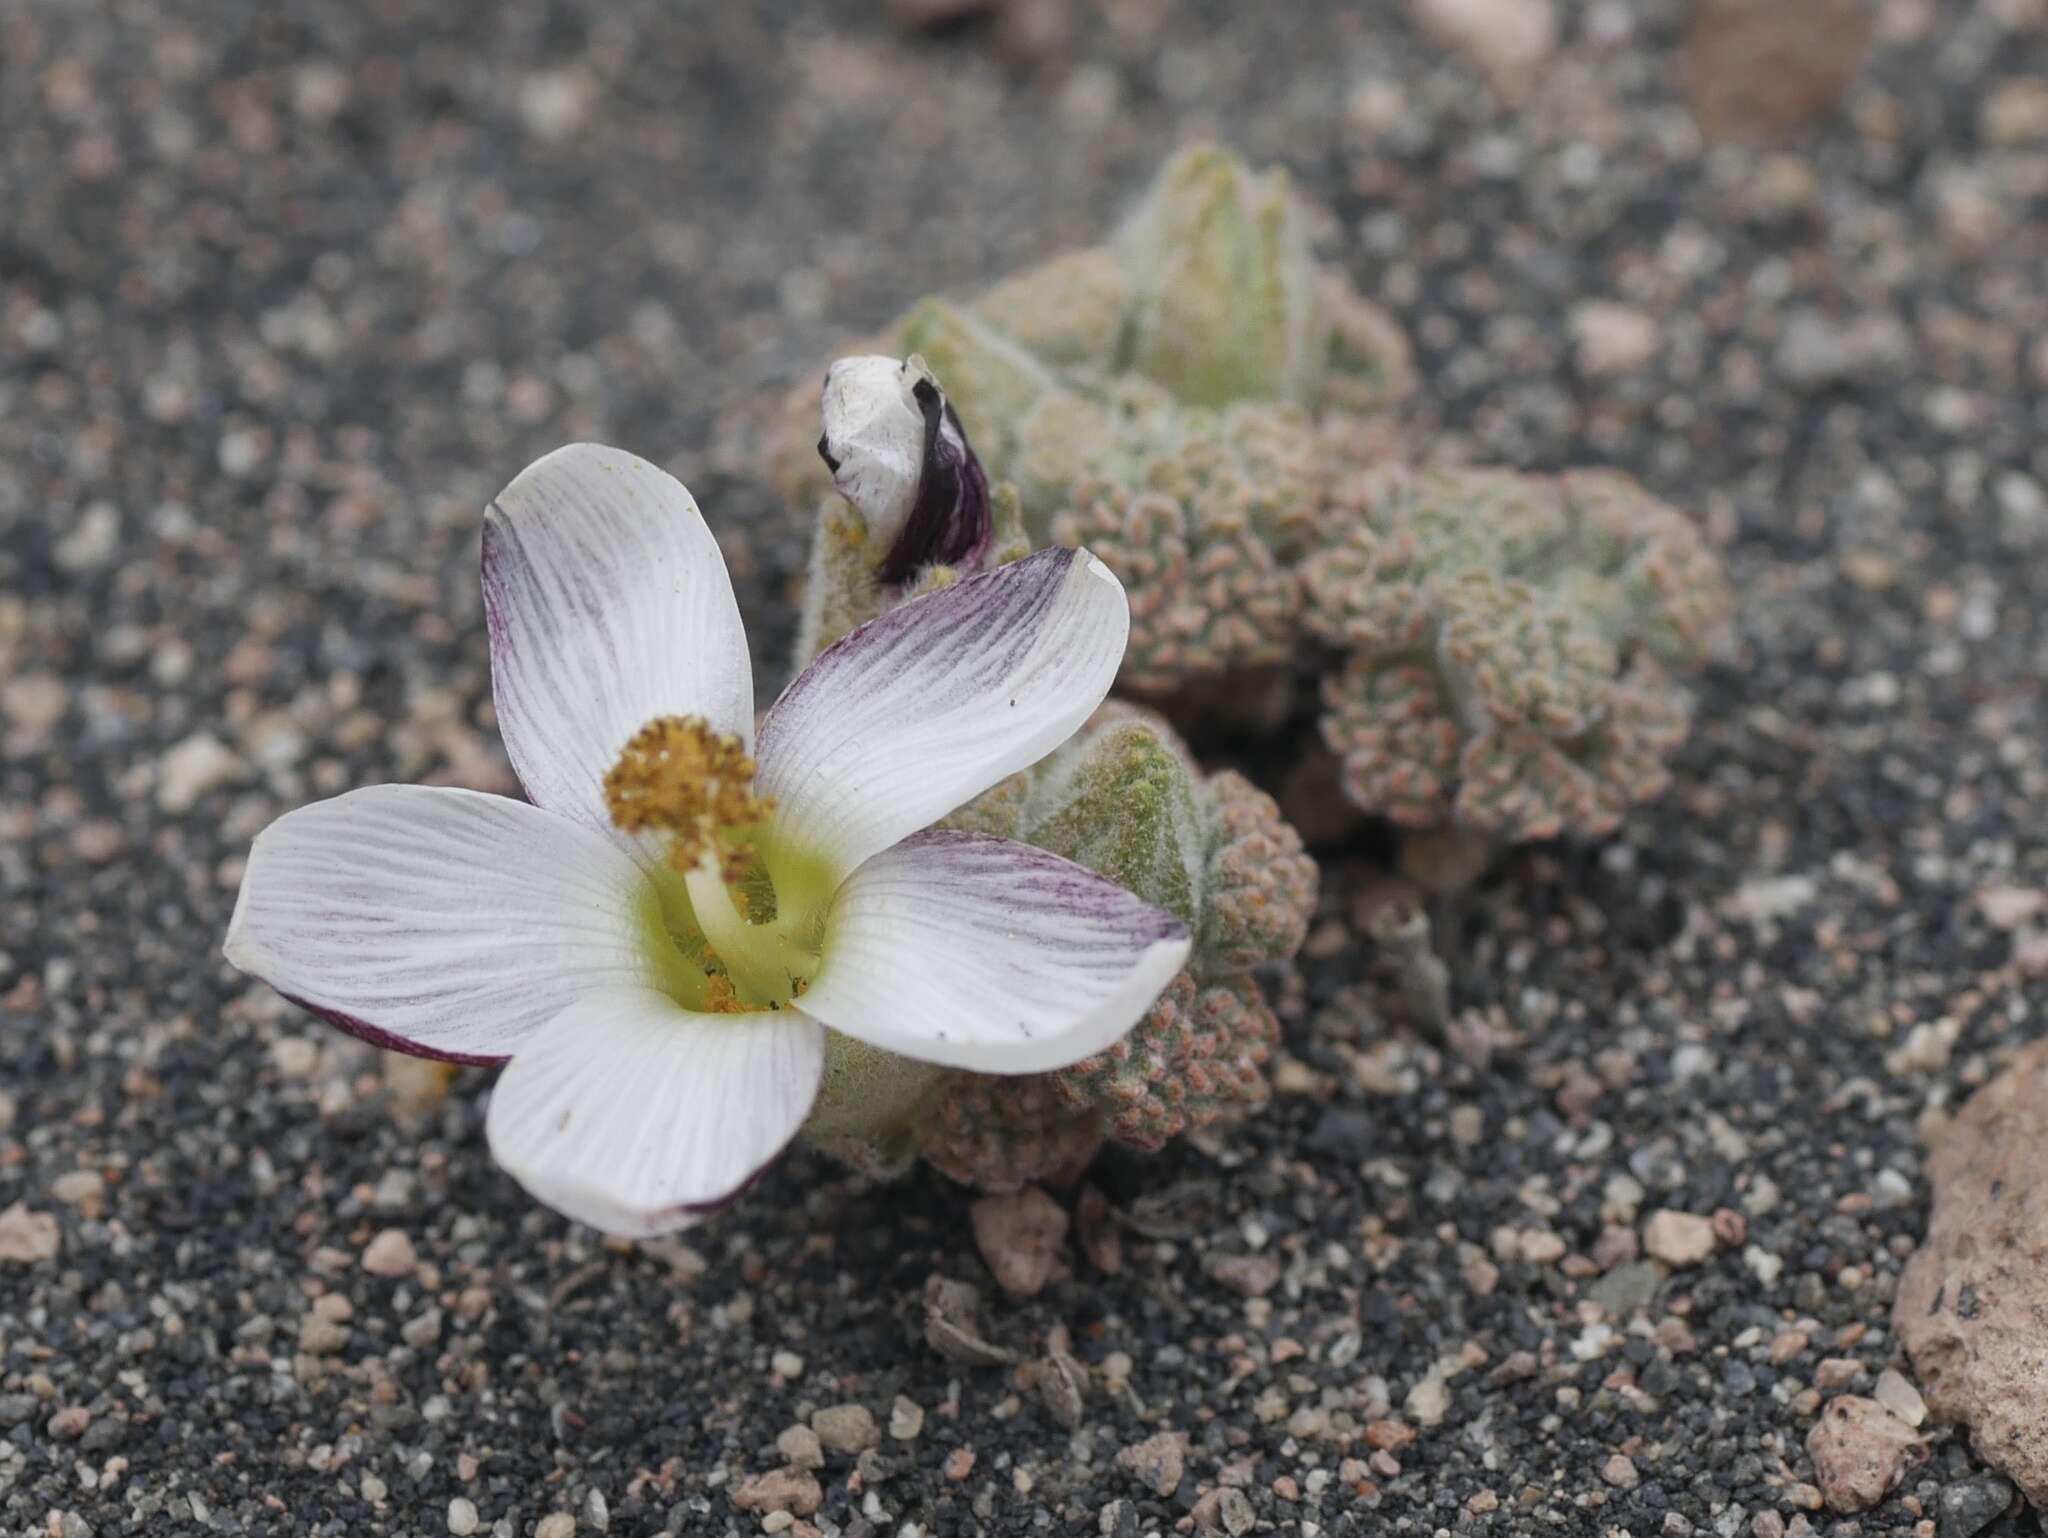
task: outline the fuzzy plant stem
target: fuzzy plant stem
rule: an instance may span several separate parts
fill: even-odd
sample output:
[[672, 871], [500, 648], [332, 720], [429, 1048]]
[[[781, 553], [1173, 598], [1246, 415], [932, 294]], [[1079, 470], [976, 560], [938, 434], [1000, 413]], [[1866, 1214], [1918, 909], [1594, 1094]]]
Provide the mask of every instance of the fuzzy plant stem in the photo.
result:
[[1416, 1028], [1439, 1045], [1448, 1040], [1451, 1012], [1449, 967], [1438, 953], [1431, 917], [1420, 905], [1396, 899], [1375, 908], [1367, 924], [1368, 933], [1392, 970], [1397, 990]]

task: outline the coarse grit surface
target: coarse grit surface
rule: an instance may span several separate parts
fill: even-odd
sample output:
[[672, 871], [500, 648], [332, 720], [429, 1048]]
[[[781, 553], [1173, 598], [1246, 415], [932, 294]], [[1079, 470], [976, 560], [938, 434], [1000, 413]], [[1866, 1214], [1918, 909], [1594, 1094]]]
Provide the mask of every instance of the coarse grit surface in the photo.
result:
[[[0, 1263], [0, 1534], [738, 1534], [791, 1526], [762, 1487], [815, 1409], [865, 1406], [880, 1440], [865, 1457], [833, 1447], [779, 1499], [819, 1533], [1720, 1534], [1831, 1529], [1804, 1443], [1824, 1397], [1902, 1365], [1888, 1318], [1898, 1270], [1926, 1223], [1923, 1135], [2040, 1028], [2048, 981], [2025, 975], [1999, 892], [2047, 887], [2048, 10], [2035, 0], [1884, 0], [1865, 62], [1835, 105], [1770, 144], [1708, 141], [1689, 112], [1678, 0], [1561, 5], [1555, 41], [1507, 97], [1399, 4], [1043, 3], [934, 35], [873, 4], [506, 0], [485, 12], [416, 0], [0, 1], [0, 1204], [55, 1220], [56, 1254]], [[250, 837], [286, 808], [360, 784], [411, 779], [515, 791], [493, 728], [476, 568], [480, 508], [523, 464], [569, 439], [616, 442], [681, 474], [719, 530], [772, 687], [806, 534], [751, 458], [780, 387], [924, 291], [964, 289], [1102, 231], [1171, 147], [1206, 134], [1288, 167], [1329, 216], [1319, 241], [1416, 341], [1418, 445], [1525, 468], [1617, 463], [1701, 518], [1724, 548], [1744, 604], [1669, 793], [1601, 849], [1541, 848], [1510, 861], [1465, 915], [1457, 1005], [1515, 1039], [1483, 1069], [1327, 1007], [1367, 966], [1348, 921], [1364, 853], [1322, 850], [1329, 886], [1268, 1111], [1241, 1129], [1093, 1176], [1117, 1206], [1185, 1185], [1194, 1216], [1017, 1304], [995, 1297], [958, 1190], [928, 1171], [878, 1190], [798, 1151], [727, 1215], [671, 1244], [615, 1249], [537, 1207], [491, 1163], [480, 1129], [490, 1073], [465, 1070], [438, 1100], [232, 971], [218, 952]], [[982, 1287], [993, 1337], [1031, 1358], [1062, 1340], [1094, 1384], [1071, 1431], [1008, 1369], [949, 1362], [921, 1338], [920, 1301], [934, 1273]], [[1906, 1534], [1948, 1504], [1991, 1518], [2004, 1495], [1957, 1437], [1946, 1434], [1855, 1531]], [[1506, 39], [1523, 4], [1470, 0], [1484, 27]]]

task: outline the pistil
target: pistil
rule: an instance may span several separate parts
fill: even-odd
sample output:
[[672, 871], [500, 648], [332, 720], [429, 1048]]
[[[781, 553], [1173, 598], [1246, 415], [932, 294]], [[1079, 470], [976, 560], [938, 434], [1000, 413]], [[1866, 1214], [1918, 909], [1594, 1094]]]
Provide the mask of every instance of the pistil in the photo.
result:
[[751, 924], [736, 903], [721, 861], [708, 857], [686, 874], [685, 881], [698, 924], [729, 977], [742, 1007], [772, 1007], [794, 996], [798, 979], [784, 963], [773, 924]]

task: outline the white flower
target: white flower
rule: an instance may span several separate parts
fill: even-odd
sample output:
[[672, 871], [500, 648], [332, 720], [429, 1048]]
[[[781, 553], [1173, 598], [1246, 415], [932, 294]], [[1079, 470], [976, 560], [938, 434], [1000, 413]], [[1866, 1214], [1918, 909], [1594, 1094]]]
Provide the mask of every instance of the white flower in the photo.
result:
[[1190, 943], [1180, 922], [1093, 873], [1031, 846], [929, 825], [1066, 739], [1105, 695], [1123, 653], [1129, 616], [1121, 586], [1085, 551], [1052, 549], [897, 608], [825, 650], [781, 695], [754, 738], [753, 687], [744, 632], [720, 552], [688, 491], [660, 470], [622, 451], [577, 444], [531, 465], [492, 505], [484, 527], [483, 576], [497, 711], [508, 752], [533, 804], [450, 788], [369, 787], [285, 815], [255, 840], [225, 946], [230, 961], [341, 1028], [383, 1046], [455, 1062], [508, 1064], [491, 1098], [486, 1130], [496, 1158], [535, 1195], [564, 1213], [615, 1233], [642, 1236], [685, 1226], [736, 1195], [798, 1132], [819, 1093], [829, 1033], [934, 1064], [996, 1074], [1047, 1071], [1095, 1053], [1126, 1033], [1182, 964]]

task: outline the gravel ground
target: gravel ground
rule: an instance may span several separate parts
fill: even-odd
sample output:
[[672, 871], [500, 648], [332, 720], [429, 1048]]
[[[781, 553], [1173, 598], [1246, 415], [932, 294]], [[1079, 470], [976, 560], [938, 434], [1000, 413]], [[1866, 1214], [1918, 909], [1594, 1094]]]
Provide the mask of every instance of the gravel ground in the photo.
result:
[[[877, 1418], [879, 1449], [822, 1453], [820, 1533], [1337, 1533], [1935, 1533], [1976, 1532], [2004, 1496], [1953, 1436], [1853, 1525], [1822, 1511], [1804, 1441], [1824, 1398], [1900, 1366], [1887, 1319], [1897, 1271], [1925, 1223], [1922, 1138], [2037, 1027], [2048, 981], [2024, 975], [1997, 888], [2048, 886], [2048, 494], [2048, 9], [2038, 0], [1885, 0], [1867, 64], [1833, 111], [1776, 146], [1707, 145], [1685, 109], [1677, 0], [1564, 6], [1560, 42], [1515, 106], [1391, 5], [1107, 2], [1033, 50], [987, 27], [921, 38], [856, 4], [505, 0], [486, 20], [423, 0], [0, 1], [0, 1202], [56, 1217], [58, 1254], [0, 1266], [0, 1535], [742, 1533], [790, 1526], [734, 1503], [811, 1411], [854, 1402]], [[619, 442], [675, 468], [721, 528], [768, 669], [787, 637], [802, 528], [746, 472], [761, 399], [840, 334], [1100, 231], [1167, 148], [1202, 132], [1287, 164], [1332, 212], [1326, 244], [1416, 337], [1426, 395], [1417, 430], [1445, 450], [1530, 467], [1615, 461], [1701, 515], [1727, 547], [1746, 605], [1670, 794], [1603, 850], [1539, 849], [1511, 863], [1468, 914], [1458, 1002], [1514, 1041], [1483, 1070], [1325, 1006], [1368, 965], [1345, 924], [1363, 853], [1326, 850], [1330, 889], [1268, 1115], [1204, 1146], [1097, 1171], [1109, 1200], [1188, 1209], [1023, 1304], [993, 1303], [990, 1333], [1029, 1355], [1063, 1344], [1094, 1379], [1074, 1430], [1015, 1371], [949, 1362], [919, 1337], [929, 1276], [988, 1284], [960, 1193], [929, 1173], [875, 1192], [802, 1153], [688, 1243], [614, 1249], [531, 1204], [486, 1155], [477, 1070], [438, 1098], [232, 973], [217, 954], [249, 837], [291, 805], [382, 779], [512, 787], [492, 726], [475, 566], [480, 505], [526, 461], [575, 436]]]

